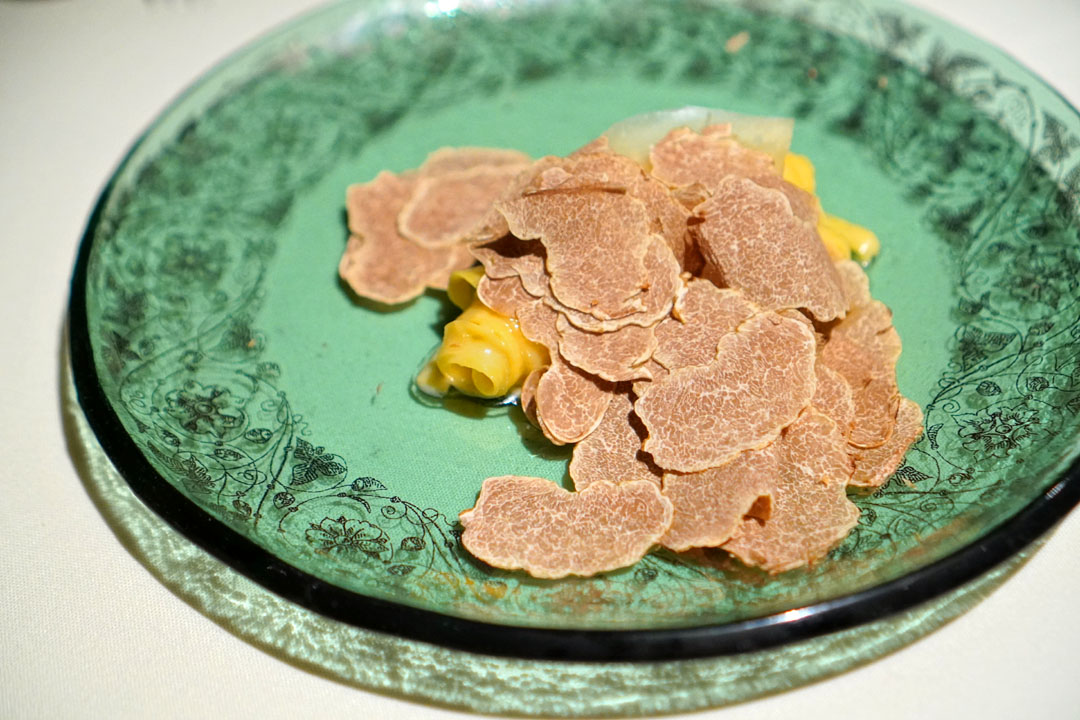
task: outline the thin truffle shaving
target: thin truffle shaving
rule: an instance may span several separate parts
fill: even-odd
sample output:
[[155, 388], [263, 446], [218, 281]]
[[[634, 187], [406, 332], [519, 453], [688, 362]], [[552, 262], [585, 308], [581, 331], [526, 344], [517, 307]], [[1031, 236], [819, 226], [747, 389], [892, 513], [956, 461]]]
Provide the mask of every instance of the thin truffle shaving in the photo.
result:
[[733, 459], [740, 452], [765, 446], [809, 404], [815, 389], [815, 343], [813, 333], [802, 323], [770, 313], [763, 313], [752, 318], [720, 340], [715, 359], [709, 365], [680, 368], [661, 380], [650, 383], [634, 406], [649, 432], [645, 447], [659, 466], [671, 471], [696, 472], [719, 466]]
[[560, 337], [559, 352], [568, 363], [584, 371], [613, 382], [651, 378], [644, 364], [653, 354], [657, 344], [653, 329], [634, 325], [628, 325], [611, 332], [595, 334], [580, 330], [571, 324], [564, 315], [558, 315], [556, 327]]
[[519, 310], [537, 301], [525, 291], [519, 279], [515, 277], [493, 279], [486, 275], [480, 279], [476, 289], [476, 295], [487, 307], [501, 314], [511, 318], [516, 318]]
[[462, 543], [472, 554], [491, 565], [506, 569], [523, 569], [538, 578], [557, 578], [573, 575], [587, 576], [633, 564], [653, 547], [671, 523], [672, 507], [654, 482], [634, 481], [619, 485], [606, 481], [599, 481], [576, 493], [568, 492], [549, 480], [535, 477], [501, 476], [485, 479], [475, 507], [459, 515], [463, 528]]
[[339, 275], [357, 295], [387, 304], [395, 304], [407, 301], [419, 295], [428, 287], [445, 289], [450, 274], [471, 264], [471, 256], [464, 246], [433, 249], [421, 247], [400, 236], [397, 227], [398, 213], [411, 196], [416, 184], [415, 176], [398, 177], [390, 173], [380, 173], [372, 182], [362, 185], [353, 185], [348, 190], [346, 203], [349, 228], [352, 234], [339, 265]]
[[732, 289], [720, 289], [707, 280], [695, 278], [689, 282], [686, 291], [675, 304], [670, 317], [664, 319], [656, 328], [657, 348], [653, 355], [655, 360], [669, 370], [696, 365], [705, 365], [716, 358], [716, 349], [721, 338], [733, 331], [748, 318], [760, 311], [758, 307], [748, 301], [742, 292]]
[[427, 288], [445, 289], [451, 274], [472, 264], [472, 256], [467, 246], [490, 222], [494, 203], [504, 186], [528, 167], [529, 157], [517, 151], [480, 148], [446, 149], [432, 153], [418, 171], [396, 175], [383, 171], [372, 182], [350, 186], [345, 196], [350, 239], [339, 264], [339, 275], [357, 295], [386, 304], [399, 304], [417, 297]]
[[818, 362], [815, 367], [815, 371], [817, 383], [812, 402], [814, 408], [831, 419], [836, 424], [842, 435], [849, 438], [855, 421], [855, 409], [852, 389], [844, 377], [823, 363]]
[[859, 447], [870, 448], [879, 446], [887, 441], [893, 432], [897, 407], [901, 397], [896, 381], [895, 365], [900, 354], [900, 339], [892, 325], [891, 312], [880, 302], [872, 301], [868, 304], [854, 309], [832, 329], [821, 351], [820, 362], [844, 378], [851, 388], [853, 408], [852, 428], [849, 434], [849, 442]]
[[[564, 193], [538, 194], [498, 202], [497, 207], [506, 218], [513, 234], [521, 239], [539, 239], [547, 251], [546, 265], [552, 294], [562, 304], [602, 320], [620, 317], [643, 309], [641, 294], [648, 284], [643, 262], [651, 237], [647, 214], [642, 203], [624, 194], [600, 191], [579, 191]], [[607, 272], [608, 268], [621, 268], [618, 274]]]
[[638, 480], [646, 480], [659, 486], [662, 472], [642, 449], [645, 432], [644, 427], [634, 413], [632, 400], [627, 393], [617, 393], [612, 399], [600, 424], [589, 436], [575, 445], [569, 468], [569, 473], [574, 482], [575, 488], [579, 491], [596, 482], [604, 481], [627, 482]]
[[670, 549], [681, 552], [695, 547], [717, 547], [728, 541], [753, 507], [764, 508], [762, 520], [767, 522], [771, 516], [772, 491], [778, 464], [774, 450], [775, 443], [763, 449], [740, 453], [734, 460], [721, 466], [690, 474], [666, 473], [663, 477], [663, 495], [673, 502], [674, 511], [672, 524], [660, 543]]
[[862, 488], [873, 488], [881, 486], [895, 471], [902, 461], [907, 450], [923, 432], [923, 415], [919, 405], [906, 398], [901, 397], [899, 401], [894, 431], [886, 442], [876, 448], [860, 448], [852, 445], [848, 449], [854, 463], [854, 472], [849, 485]]
[[751, 300], [766, 309], [805, 308], [819, 321], [829, 321], [843, 316], [847, 307], [839, 276], [814, 228], [796, 217], [787, 198], [779, 191], [763, 187], [751, 180], [731, 176], [720, 181], [712, 197], [695, 209], [695, 216], [702, 220], [693, 229], [705, 261], [726, 285], [743, 290]]
[[770, 516], [763, 522], [751, 517], [742, 521], [732, 538], [721, 546], [749, 565], [757, 566], [771, 573], [778, 573], [817, 561], [846, 536], [858, 520], [859, 510], [847, 497], [845, 489], [852, 472], [844, 438], [831, 420], [811, 409], [785, 430], [783, 435], [772, 447], [777, 459], [774, 472]]
[[545, 297], [549, 291], [545, 266], [546, 254], [542, 244], [533, 242], [524, 242], [508, 234], [496, 240], [472, 246], [471, 251], [473, 255], [485, 267], [485, 274], [494, 279], [500, 279], [515, 276], [519, 278], [524, 289], [535, 297]]
[[517, 150], [480, 147], [444, 147], [430, 153], [418, 171], [427, 176], [437, 176], [442, 174], [462, 171], [480, 167], [498, 167], [510, 165], [519, 166], [531, 163], [529, 156]]
[[482, 166], [435, 176], [421, 177], [413, 194], [398, 216], [399, 228], [402, 235], [423, 247], [434, 248], [451, 246], [474, 237], [508, 182], [527, 166], [517, 164], [493, 166]]
[[729, 135], [730, 127], [713, 126], [712, 131], [707, 127], [701, 135], [687, 128], [676, 128], [653, 147], [649, 155], [653, 176], [672, 187], [684, 187], [697, 182], [712, 193], [727, 176], [752, 177], [777, 174], [776, 167], [772, 158], [765, 153], [745, 147]]
[[611, 400], [612, 384], [576, 369], [553, 355], [551, 365], [538, 380], [535, 396], [538, 423], [547, 437], [557, 444], [577, 443], [587, 437], [600, 423]]
[[627, 325], [647, 327], [655, 325], [668, 315], [678, 295], [683, 289], [678, 261], [660, 236], [653, 235], [648, 241], [643, 263], [646, 274], [639, 297], [641, 310], [613, 319], [598, 319], [594, 315], [578, 311], [563, 304], [549, 292], [544, 297], [544, 302], [565, 316], [570, 323], [581, 329], [596, 333], [611, 332]]

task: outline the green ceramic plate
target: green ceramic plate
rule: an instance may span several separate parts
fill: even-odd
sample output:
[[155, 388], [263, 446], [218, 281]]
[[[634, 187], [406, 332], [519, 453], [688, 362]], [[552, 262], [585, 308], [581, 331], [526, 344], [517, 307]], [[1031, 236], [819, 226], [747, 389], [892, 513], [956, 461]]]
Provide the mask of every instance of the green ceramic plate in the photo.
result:
[[[381, 631], [431, 651], [504, 656], [527, 674], [530, 660], [597, 661], [680, 664], [691, 658], [738, 658], [854, 629], [951, 593], [1025, 546], [1076, 503], [1080, 397], [1080, 115], [1003, 54], [909, 8], [883, 1], [660, 2], [582, 2], [342, 3], [296, 22], [225, 63], [176, 102], [143, 137], [117, 171], [91, 220], [75, 273], [71, 313], [72, 364], [80, 402], [98, 442], [137, 495], [176, 530], [235, 570], [347, 632]], [[568, 454], [545, 444], [513, 407], [426, 403], [410, 390], [413, 373], [437, 342], [449, 304], [435, 292], [390, 313], [354, 301], [335, 277], [344, 242], [343, 193], [347, 184], [413, 166], [444, 144], [516, 147], [534, 155], [568, 153], [628, 114], [689, 104], [797, 118], [794, 149], [814, 159], [824, 208], [877, 230], [884, 249], [870, 269], [873, 293], [891, 307], [905, 347], [898, 371], [901, 390], [925, 408], [926, 431], [886, 487], [856, 500], [863, 514], [855, 531], [819, 566], [774, 577], [746, 569], [720, 553], [651, 553], [634, 567], [588, 579], [540, 581], [478, 565], [459, 545], [456, 513], [472, 505], [484, 476], [512, 473], [563, 479]], [[683, 710], [780, 687], [707, 692], [655, 707]], [[410, 690], [404, 681], [382, 685], [481, 709], [507, 709]], [[725, 40], [745, 30], [750, 42], [733, 54]]]

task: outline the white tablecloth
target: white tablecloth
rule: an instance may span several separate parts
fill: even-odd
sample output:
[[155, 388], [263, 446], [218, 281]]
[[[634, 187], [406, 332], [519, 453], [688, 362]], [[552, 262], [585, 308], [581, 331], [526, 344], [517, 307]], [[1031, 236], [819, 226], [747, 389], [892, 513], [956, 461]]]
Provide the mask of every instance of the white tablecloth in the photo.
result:
[[[78, 240], [99, 190], [133, 139], [181, 89], [235, 48], [315, 4], [312, 0], [100, 0], [96, 2], [0, 0], [0, 239], [5, 254], [0, 273], [3, 399], [0, 424], [0, 718], [132, 717], [261, 717], [451, 718], [467, 715], [363, 692], [299, 670], [242, 642], [171, 594], [122, 547], [91, 502], [69, 458], [59, 417], [59, 347], [70, 273]], [[1008, 583], [975, 609], [922, 641], [859, 670], [789, 693], [699, 715], [710, 718], [976, 718], [1078, 717], [1080, 689], [1075, 673], [1080, 621], [1074, 599], [1080, 596], [1080, 512], [1067, 519], [1050, 543]], [[1074, 42], [1080, 27], [1080, 4], [1075, 0], [920, 0], [921, 4], [1010, 52], [1076, 104], [1080, 101], [1080, 68]]]

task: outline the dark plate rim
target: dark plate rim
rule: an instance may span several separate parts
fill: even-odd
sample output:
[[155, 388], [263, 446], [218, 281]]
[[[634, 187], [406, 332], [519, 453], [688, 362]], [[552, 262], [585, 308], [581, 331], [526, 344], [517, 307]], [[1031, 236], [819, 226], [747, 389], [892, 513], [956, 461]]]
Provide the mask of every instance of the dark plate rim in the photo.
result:
[[[655, 662], [726, 656], [766, 650], [885, 619], [956, 590], [1019, 553], [1051, 529], [1080, 501], [1080, 458], [1075, 459], [1049, 488], [988, 534], [941, 559], [898, 578], [867, 589], [803, 607], [731, 623], [644, 630], [590, 630], [525, 627], [474, 621], [368, 596], [344, 589], [296, 568], [212, 517], [160, 476], [127, 433], [101, 387], [91, 348], [86, 301], [88, 265], [100, 219], [116, 188], [116, 179], [148, 137], [149, 128], [133, 143], [101, 191], [81, 238], [72, 277], [68, 319], [69, 356], [77, 398], [87, 421], [110, 461], [138, 498], [180, 534], [228, 566], [285, 599], [334, 620], [365, 629], [473, 653], [533, 660], [589, 662]], [[225, 59], [163, 110], [150, 129], [207, 77], [276, 35], [273, 31]], [[980, 40], [1012, 61], [1076, 112], [1063, 96], [1005, 53]]]

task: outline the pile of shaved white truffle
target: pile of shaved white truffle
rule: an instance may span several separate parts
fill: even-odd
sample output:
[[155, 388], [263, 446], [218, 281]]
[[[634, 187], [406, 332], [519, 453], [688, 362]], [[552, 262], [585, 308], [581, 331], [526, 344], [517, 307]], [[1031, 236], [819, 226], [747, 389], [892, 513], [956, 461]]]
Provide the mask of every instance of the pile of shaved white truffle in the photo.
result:
[[749, 565], [776, 573], [817, 561], [849, 533], [860, 515], [846, 488], [879, 486], [891, 475], [923, 428], [921, 409], [898, 392], [895, 369], [901, 346], [887, 307], [870, 297], [868, 280], [858, 263], [831, 260], [815, 228], [819, 209], [815, 197], [784, 180], [779, 166], [787, 140], [775, 141], [776, 125], [695, 115], [664, 118], [674, 128], [657, 133], [655, 121], [609, 133], [566, 157], [545, 157], [533, 162], [512, 151], [470, 148], [438, 151], [419, 170], [350, 187], [346, 200], [352, 236], [339, 270], [358, 295], [395, 303], [444, 284], [450, 272], [479, 260], [485, 269], [476, 294], [487, 307], [517, 321], [524, 337], [547, 348], [551, 363], [526, 377], [520, 389], [522, 409], [553, 443], [573, 445], [573, 493], [546, 479], [508, 475], [485, 479], [475, 507], [461, 514], [464, 547], [488, 564], [545, 578], [593, 574], [633, 564], [657, 544], [678, 551], [699, 547], [721, 547]]

